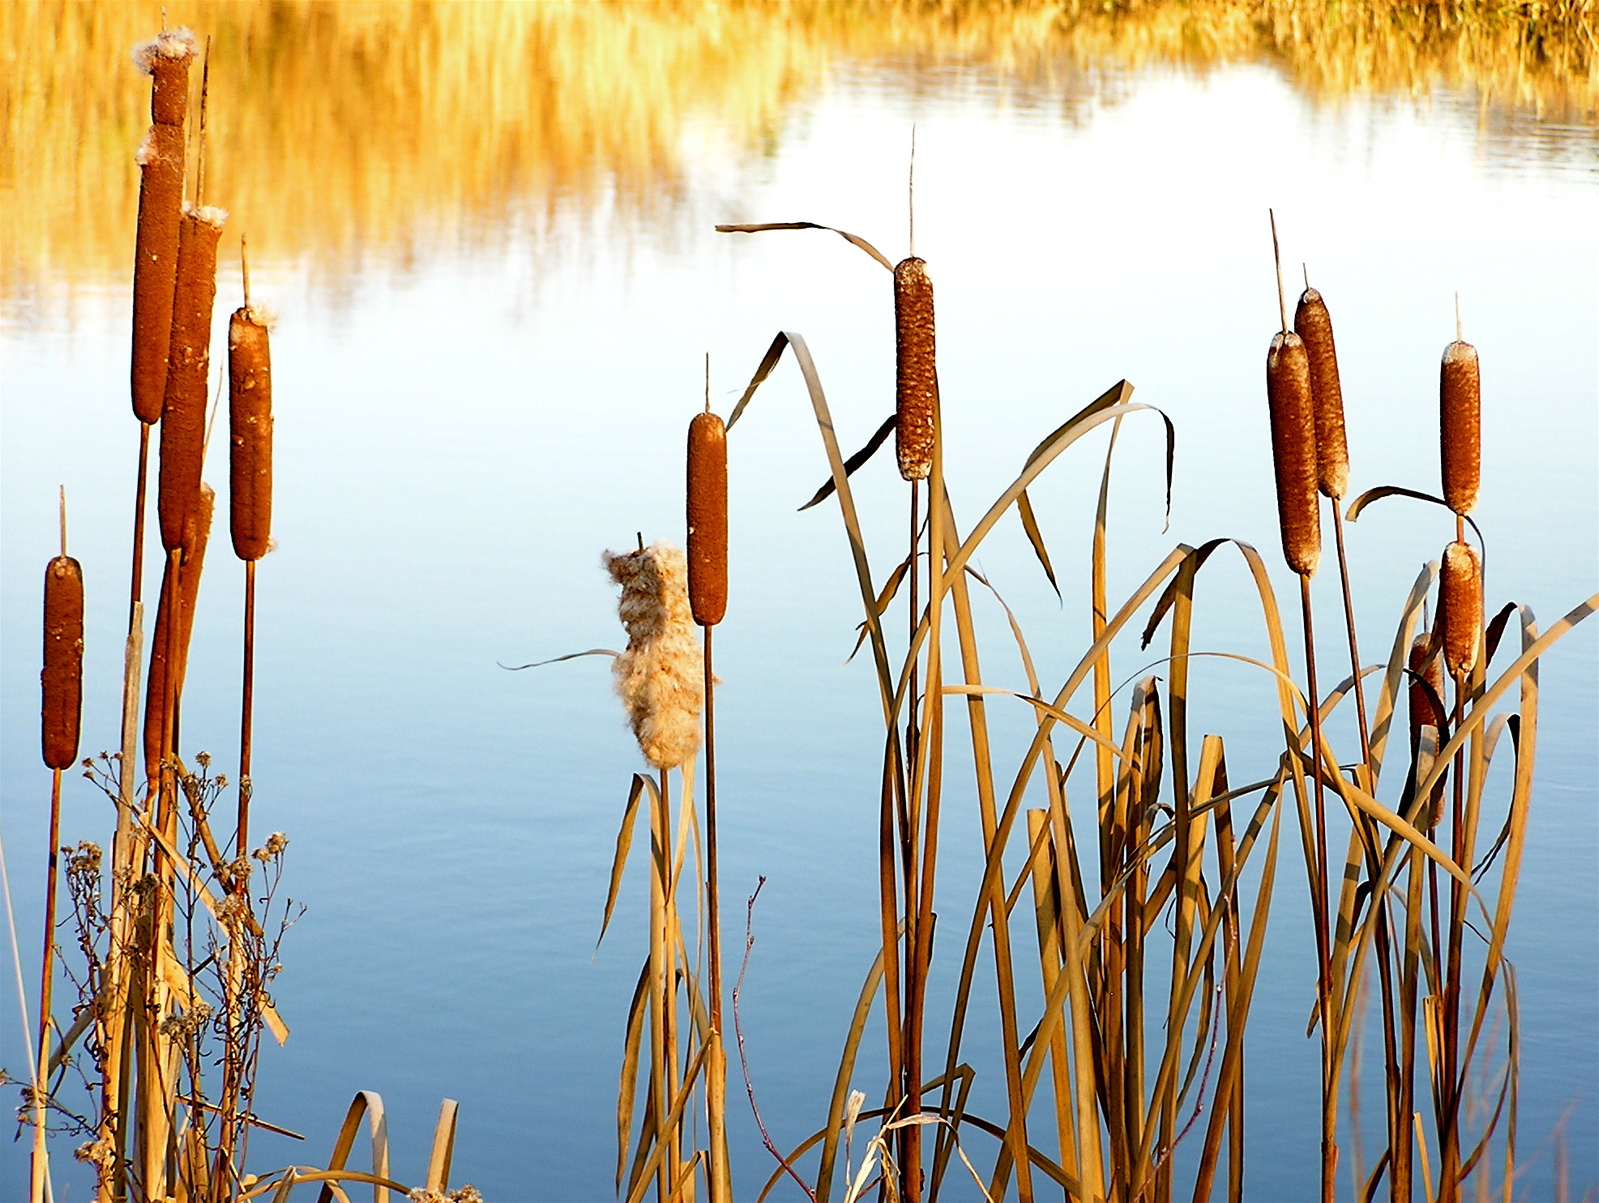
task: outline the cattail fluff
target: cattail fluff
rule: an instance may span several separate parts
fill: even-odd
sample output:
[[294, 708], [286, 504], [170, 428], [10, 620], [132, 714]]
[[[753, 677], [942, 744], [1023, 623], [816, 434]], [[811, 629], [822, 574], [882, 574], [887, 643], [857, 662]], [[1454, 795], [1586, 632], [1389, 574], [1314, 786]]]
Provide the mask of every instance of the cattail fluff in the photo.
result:
[[1432, 637], [1424, 631], [1415, 638], [1409, 651], [1407, 665], [1410, 672], [1409, 699], [1410, 745], [1413, 754], [1419, 745], [1423, 726], [1431, 726], [1441, 733], [1445, 730], [1446, 717], [1440, 708], [1444, 686], [1443, 659], [1438, 653], [1428, 657]]
[[1447, 346], [1442, 358], [1440, 386], [1441, 416], [1441, 464], [1444, 499], [1457, 515], [1465, 516], [1475, 507], [1480, 485], [1480, 377], [1477, 351], [1471, 344], [1456, 340]]
[[1466, 543], [1456, 540], [1445, 549], [1440, 575], [1439, 607], [1443, 633], [1444, 657], [1451, 672], [1457, 676], [1470, 673], [1476, 664], [1483, 617], [1482, 580], [1481, 562], [1476, 550]]
[[77, 760], [81, 715], [83, 650], [84, 646], [84, 590], [81, 566], [74, 558], [62, 555], [50, 560], [45, 571], [41, 726], [43, 759], [48, 768], [65, 770]]
[[697, 638], [686, 585], [686, 562], [683, 550], [667, 543], [658, 543], [627, 554], [604, 553], [603, 564], [622, 591], [617, 612], [629, 636], [627, 648], [612, 663], [616, 689], [623, 701], [634, 734], [646, 759], [657, 769], [671, 769], [693, 758], [700, 744], [703, 701], [703, 653]]
[[195, 52], [194, 36], [185, 29], [165, 33], [135, 49], [135, 60], [141, 70], [153, 77], [151, 105], [153, 124], [134, 156], [141, 170], [133, 290], [131, 386], [133, 411], [140, 421], [150, 425], [160, 420], [164, 396], [180, 229], [185, 161], [184, 124], [187, 109], [188, 69]]
[[896, 449], [901, 478], [912, 481], [926, 479], [931, 472], [937, 415], [938, 387], [936, 367], [933, 287], [922, 259], [908, 256], [894, 268], [896, 340]]
[[179, 265], [173, 311], [168, 368], [161, 423], [158, 508], [163, 546], [169, 552], [181, 545], [189, 516], [199, 497], [204, 450], [211, 325], [214, 298], [217, 244], [227, 212], [209, 207], [187, 208], [181, 227]]
[[1270, 423], [1281, 536], [1285, 559], [1292, 570], [1303, 576], [1313, 575], [1319, 563], [1320, 543], [1316, 431], [1309, 362], [1304, 343], [1297, 334], [1284, 331], [1274, 336], [1268, 353], [1267, 376]]
[[688, 591], [694, 621], [703, 626], [714, 626], [725, 617], [728, 587], [728, 490], [726, 428], [721, 417], [706, 411], [693, 417], [688, 431], [686, 501]]
[[[198, 594], [214, 511], [215, 493], [209, 486], [201, 484], [198, 505], [191, 510], [182, 542], [183, 554], [179, 585], [177, 633], [174, 676], [174, 698], [182, 692]], [[169, 640], [173, 620], [170, 583], [173, 564], [168, 559], [151, 647], [144, 735], [147, 772], [154, 774], [162, 753], [169, 659]]]
[[272, 486], [272, 397], [268, 318], [259, 308], [246, 306], [232, 313], [229, 328], [230, 527], [234, 551], [241, 560], [254, 561], [265, 555], [270, 545]]
[[1309, 363], [1315, 421], [1318, 480], [1321, 493], [1338, 501], [1347, 493], [1349, 469], [1346, 428], [1334, 339], [1330, 316], [1321, 295], [1316, 289], [1307, 287], [1297, 305], [1293, 327], [1304, 343]]

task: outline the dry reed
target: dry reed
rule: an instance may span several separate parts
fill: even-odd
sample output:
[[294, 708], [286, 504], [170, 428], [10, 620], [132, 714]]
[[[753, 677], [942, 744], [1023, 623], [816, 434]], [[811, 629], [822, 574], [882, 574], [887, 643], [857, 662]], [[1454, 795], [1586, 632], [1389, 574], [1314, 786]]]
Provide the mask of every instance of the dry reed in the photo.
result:
[[1315, 573], [1320, 559], [1320, 538], [1316, 428], [1309, 359], [1300, 335], [1282, 331], [1273, 337], [1267, 359], [1267, 384], [1274, 471], [1282, 546], [1287, 563], [1293, 571], [1307, 578]]
[[187, 209], [182, 224], [168, 371], [161, 423], [158, 509], [163, 547], [169, 552], [182, 546], [190, 515], [199, 498], [204, 452], [212, 310], [214, 301], [217, 245], [227, 213], [211, 206]]
[[231, 315], [229, 329], [230, 532], [236, 557], [247, 562], [260, 559], [270, 549], [272, 490], [272, 385], [269, 340], [270, 320], [258, 307], [242, 306]]
[[1470, 513], [1476, 504], [1480, 483], [1480, 384], [1478, 354], [1473, 346], [1457, 339], [1446, 347], [1442, 358], [1440, 378], [1441, 452], [1441, 470], [1444, 498], [1450, 509], [1462, 517]]
[[725, 615], [728, 595], [728, 486], [726, 429], [721, 417], [706, 411], [693, 417], [688, 431], [686, 497], [687, 543], [687, 586], [694, 622], [707, 627], [720, 623]]
[[1467, 543], [1457, 540], [1448, 545], [1443, 554], [1439, 583], [1439, 610], [1444, 658], [1451, 673], [1459, 677], [1470, 673], [1476, 664], [1483, 617], [1482, 576], [1481, 561], [1475, 549]]
[[901, 261], [894, 269], [896, 352], [896, 449], [900, 474], [907, 481], [925, 480], [931, 472], [936, 431], [937, 383], [933, 288], [923, 260], [912, 256]]
[[1294, 317], [1294, 329], [1303, 341], [1308, 359], [1311, 388], [1314, 405], [1318, 482], [1321, 493], [1337, 501], [1345, 495], [1348, 487], [1349, 463], [1342, 397], [1332, 325], [1326, 305], [1317, 289], [1307, 287], [1299, 300]]

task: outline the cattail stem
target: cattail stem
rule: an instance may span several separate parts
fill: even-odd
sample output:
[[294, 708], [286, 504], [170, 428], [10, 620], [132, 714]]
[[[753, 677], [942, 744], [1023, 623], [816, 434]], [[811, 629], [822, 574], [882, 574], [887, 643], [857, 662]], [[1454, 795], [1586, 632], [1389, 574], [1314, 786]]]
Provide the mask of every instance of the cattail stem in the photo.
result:
[[38, 1055], [33, 1086], [33, 1107], [35, 1128], [31, 1162], [30, 1193], [32, 1203], [43, 1203], [47, 1191], [48, 1155], [46, 1140], [47, 1098], [49, 1091], [49, 1072], [54, 940], [58, 870], [58, 853], [61, 783], [61, 768], [54, 768], [52, 772], [44, 931], [38, 1026]]
[[[253, 721], [254, 649], [256, 586], [256, 560], [245, 560], [245, 580], [240, 753], [237, 806], [236, 855], [244, 858], [248, 853], [248, 817], [252, 791], [251, 765]], [[248, 886], [242, 876], [238, 884], [241, 894]]]
[[145, 521], [147, 506], [148, 466], [151, 424], [141, 422], [133, 531], [129, 621], [131, 632], [136, 608], [140, 605], [142, 597], [142, 575], [144, 552]]
[[704, 644], [704, 690], [706, 793], [706, 874], [709, 1006], [711, 1037], [714, 1044], [708, 1064], [707, 1103], [710, 1156], [707, 1169], [711, 1203], [731, 1203], [730, 1165], [725, 1130], [726, 1090], [726, 1062], [722, 1036], [722, 970], [719, 889], [717, 803], [714, 712], [713, 626], [702, 627]]
[[1363, 785], [1369, 792], [1375, 787], [1371, 776], [1373, 767], [1367, 711], [1361, 679], [1361, 668], [1344, 536], [1344, 526], [1339, 501], [1335, 499], [1332, 506], [1334, 530], [1352, 673], [1352, 690], [1356, 704], [1358, 731], [1366, 779]]
[[1318, 960], [1318, 1004], [1323, 1054], [1322, 1102], [1322, 1196], [1324, 1203], [1334, 1203], [1337, 1148], [1335, 1143], [1337, 1099], [1331, 1096], [1334, 1079], [1331, 1059], [1334, 1041], [1331, 1010], [1331, 977], [1328, 906], [1327, 851], [1324, 785], [1322, 777], [1320, 716], [1315, 661], [1310, 579], [1308, 574], [1300, 574], [1300, 579], [1307, 680], [1307, 714], [1310, 732], [1315, 814], [1314, 846], [1316, 859], [1313, 904]]

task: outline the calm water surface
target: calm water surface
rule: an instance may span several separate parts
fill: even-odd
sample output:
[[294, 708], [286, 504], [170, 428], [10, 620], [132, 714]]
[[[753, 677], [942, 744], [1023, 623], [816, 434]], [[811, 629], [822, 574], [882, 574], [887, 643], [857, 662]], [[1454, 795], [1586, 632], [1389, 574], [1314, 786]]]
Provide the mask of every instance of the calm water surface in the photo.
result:
[[[1292, 291], [1304, 261], [1336, 319], [1357, 490], [1388, 482], [1435, 490], [1436, 362], [1454, 332], [1454, 293], [1483, 361], [1488, 598], [1528, 602], [1546, 625], [1595, 589], [1598, 181], [1593, 130], [1497, 122], [1462, 95], [1311, 102], [1270, 65], [1065, 74], [1025, 89], [979, 66], [920, 71], [892, 62], [845, 66], [776, 115], [761, 140], [709, 116], [686, 122], [669, 196], [641, 206], [619, 189], [512, 195], [491, 225], [364, 243], [334, 266], [283, 254], [253, 267], [253, 292], [276, 308], [277, 552], [261, 563], [255, 825], [290, 834], [288, 890], [309, 909], [290, 936], [277, 1000], [294, 1036], [263, 1055], [258, 1113], [310, 1139], [257, 1138], [257, 1166], [323, 1159], [352, 1092], [376, 1089], [388, 1103], [397, 1177], [419, 1179], [439, 1098], [462, 1101], [455, 1174], [495, 1200], [612, 1198], [616, 1078], [625, 1010], [644, 950], [642, 874], [635, 865], [604, 946], [594, 946], [627, 779], [641, 764], [597, 658], [516, 674], [497, 668], [620, 640], [600, 551], [682, 534], [680, 441], [710, 352], [713, 400], [724, 412], [777, 329], [804, 332], [827, 385], [843, 444], [858, 446], [892, 405], [891, 307], [882, 269], [830, 234], [715, 235], [714, 222], [811, 219], [862, 233], [895, 259], [906, 251], [906, 149], [916, 127], [916, 247], [935, 277], [950, 479], [959, 517], [970, 524], [1042, 435], [1122, 376], [1177, 423], [1177, 468], [1170, 530], [1163, 528], [1158, 420], [1127, 423], [1112, 495], [1112, 596], [1127, 593], [1174, 543], [1234, 534], [1278, 558], [1260, 362], [1278, 318], [1265, 209], [1277, 211]], [[795, 513], [827, 471], [797, 372], [784, 365], [733, 434], [734, 606], [717, 639], [727, 927], [735, 951], [743, 896], [765, 875], [741, 1009], [761, 1112], [780, 1144], [793, 1145], [821, 1124], [848, 1014], [875, 948], [876, 699], [865, 661], [845, 666], [859, 607], [835, 507]], [[126, 415], [127, 299], [122, 281], [39, 281], [5, 299], [3, 353], [3, 828], [26, 967], [35, 963], [47, 777], [36, 754], [38, 567], [54, 552], [55, 485], [65, 482], [91, 595], [84, 752], [114, 746], [135, 429]], [[1522, 1018], [1521, 1142], [1531, 1198], [1551, 1195], [1552, 1133], [1563, 1120], [1573, 1185], [1599, 1182], [1599, 827], [1595, 630], [1580, 629], [1545, 660], [1538, 787], [1511, 943]], [[1315, 1175], [1317, 1045], [1303, 1037], [1314, 981], [1304, 886], [1283, 871], [1250, 1036], [1249, 1198], [1310, 1198]], [[980, 565], [1017, 611], [1048, 687], [1088, 644], [1083, 569], [1104, 438], [1098, 434], [1064, 458], [1033, 494], [1066, 594], [1058, 603], [1012, 521], [989, 540]], [[1411, 578], [1451, 535], [1437, 512], [1390, 500], [1349, 529], [1368, 659], [1382, 653]], [[185, 744], [236, 757], [238, 565], [218, 553], [207, 571], [185, 707]], [[1238, 781], [1272, 763], [1270, 685], [1220, 661], [1202, 672], [1194, 724], [1226, 734]], [[1239, 564], [1218, 559], [1200, 588], [1198, 634], [1203, 645], [1259, 655], [1264, 646]], [[961, 930], [980, 866], [975, 811], [959, 791], [946, 802], [943, 899]], [[901, 553], [901, 485], [886, 459], [858, 478], [879, 575]], [[68, 781], [64, 835], [106, 840], [112, 814], [86, 782]], [[772, 1167], [735, 1085], [738, 1189], [749, 1198]], [[980, 1112], [1003, 1090], [993, 1039], [980, 1023], [969, 1042]], [[989, 678], [1021, 689], [1026, 678], [994, 624]], [[0, 993], [6, 1066], [23, 1064], [16, 997]], [[6, 1144], [0, 1194], [19, 1196], [25, 1148]], [[89, 1194], [62, 1141], [59, 1198]], [[856, 1077], [871, 1096], [884, 1073], [874, 1035]], [[998, 740], [1015, 746], [1027, 716], [999, 710]], [[233, 263], [221, 270], [218, 314], [239, 303]], [[944, 999], [958, 958], [952, 944], [934, 968]], [[1127, 646], [1116, 675], [1132, 676], [1153, 657]], [[1332, 581], [1323, 580], [1324, 631], [1337, 631]]]

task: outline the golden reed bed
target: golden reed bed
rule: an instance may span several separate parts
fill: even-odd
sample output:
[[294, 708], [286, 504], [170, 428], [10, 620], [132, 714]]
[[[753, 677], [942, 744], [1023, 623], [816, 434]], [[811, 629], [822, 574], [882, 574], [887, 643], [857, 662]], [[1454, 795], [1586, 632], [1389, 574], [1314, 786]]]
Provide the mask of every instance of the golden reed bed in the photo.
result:
[[[1422, 95], [1440, 87], [1475, 90], [1485, 110], [1590, 126], [1599, 118], [1594, 1], [1324, 4], [1292, 0], [1189, 0], [1188, 4], [1124, 2], [1111, 8], [1078, 0], [955, 3], [696, 0], [692, 2], [480, 4], [449, 0], [319, 3], [303, 0], [200, 0], [166, 5], [171, 20], [214, 35], [208, 193], [228, 209], [260, 262], [309, 255], [334, 267], [364, 249], [403, 254], [433, 236], [459, 237], [529, 196], [545, 211], [613, 189], [623, 205], [648, 206], [675, 194], [681, 131], [697, 117], [711, 117], [737, 144], [754, 146], [773, 132], [788, 105], [823, 85], [834, 67], [865, 59], [909, 67], [932, 60], [978, 62], [1024, 81], [1050, 83], [1059, 67], [1177, 65], [1199, 70], [1239, 60], [1277, 60], [1311, 96]], [[105, 5], [71, 0], [12, 0], [0, 6], [5, 134], [0, 146], [0, 300], [11, 302], [69, 283], [121, 285], [130, 271], [138, 173], [132, 156], [147, 123], [147, 82], [128, 62], [128, 48], [160, 27], [160, 0]]]

